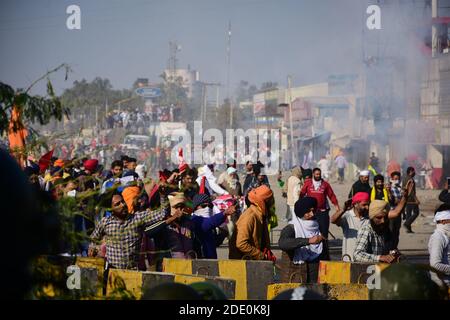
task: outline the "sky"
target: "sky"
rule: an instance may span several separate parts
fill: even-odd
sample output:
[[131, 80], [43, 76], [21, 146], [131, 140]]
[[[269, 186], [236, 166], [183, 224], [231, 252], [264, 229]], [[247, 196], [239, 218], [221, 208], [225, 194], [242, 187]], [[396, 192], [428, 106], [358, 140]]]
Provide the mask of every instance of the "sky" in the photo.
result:
[[[166, 67], [169, 56], [169, 41], [176, 41], [182, 47], [177, 57], [179, 66], [185, 68], [189, 65], [200, 73], [200, 79], [204, 81], [226, 83], [227, 67], [226, 61], [227, 29], [230, 20], [232, 28], [231, 53], [231, 87], [233, 91], [241, 79], [259, 86], [262, 82], [274, 81], [286, 87], [287, 75], [292, 75], [294, 86], [326, 81], [328, 75], [356, 73], [362, 64], [362, 31], [366, 17], [366, 1], [356, 0], [184, 0], [37, 0], [33, 1], [13, 0], [0, 0], [0, 80], [17, 88], [27, 87], [47, 71], [63, 63], [68, 63], [74, 71], [65, 82], [63, 71], [50, 77], [58, 94], [72, 85], [73, 81], [84, 78], [90, 81], [97, 76], [109, 78], [115, 89], [130, 88], [137, 77], [143, 77], [155, 82]], [[66, 26], [68, 15], [65, 8], [74, 4], [81, 8], [81, 30], [68, 30]], [[34, 88], [33, 92], [39, 94], [44, 93], [44, 83]]]

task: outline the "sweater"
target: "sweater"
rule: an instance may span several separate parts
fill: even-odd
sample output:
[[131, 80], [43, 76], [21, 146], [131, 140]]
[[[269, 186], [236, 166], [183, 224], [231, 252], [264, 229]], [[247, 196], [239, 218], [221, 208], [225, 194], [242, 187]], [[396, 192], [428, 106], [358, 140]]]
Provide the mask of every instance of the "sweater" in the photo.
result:
[[442, 232], [436, 229], [429, 239], [428, 248], [430, 256], [430, 266], [444, 274], [444, 281], [448, 284], [450, 284], [450, 267], [448, 255], [450, 246], [450, 241], [448, 237]]
[[320, 211], [325, 211], [330, 209], [327, 202], [327, 197], [330, 199], [334, 206], [338, 206], [338, 201], [334, 192], [331, 187], [329, 183], [324, 180], [323, 179], [321, 185], [318, 190], [314, 190], [313, 179], [307, 179], [304, 184], [300, 192], [300, 198], [307, 196], [312, 197], [316, 199], [318, 204], [316, 208]]
[[235, 231], [230, 239], [229, 246], [229, 259], [241, 259], [245, 257], [254, 260], [264, 260], [263, 250], [270, 247], [270, 243], [268, 227], [262, 212], [254, 205], [252, 205], [243, 212], [236, 223]]

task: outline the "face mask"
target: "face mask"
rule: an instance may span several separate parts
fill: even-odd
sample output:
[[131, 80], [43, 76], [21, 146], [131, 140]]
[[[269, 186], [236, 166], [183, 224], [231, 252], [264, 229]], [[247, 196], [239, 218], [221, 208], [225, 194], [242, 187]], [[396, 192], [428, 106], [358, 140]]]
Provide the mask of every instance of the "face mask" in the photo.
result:
[[450, 238], [450, 224], [446, 223], [448, 224], [438, 224], [436, 225], [436, 229], [441, 231], [445, 234]]
[[395, 185], [398, 185], [399, 184], [399, 180], [391, 180], [391, 183]]
[[205, 217], [210, 217], [211, 213], [211, 209], [208, 207], [204, 208], [200, 208], [195, 211], [195, 215]]

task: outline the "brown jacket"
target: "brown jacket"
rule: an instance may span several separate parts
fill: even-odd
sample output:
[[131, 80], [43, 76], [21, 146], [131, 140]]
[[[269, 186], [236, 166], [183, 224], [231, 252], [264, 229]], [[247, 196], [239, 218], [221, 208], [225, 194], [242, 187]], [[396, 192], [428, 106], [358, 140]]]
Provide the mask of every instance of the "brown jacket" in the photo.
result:
[[[229, 259], [242, 259], [242, 258], [254, 260], [261, 260], [264, 258], [263, 253], [264, 248], [270, 248], [270, 241], [267, 223], [264, 222], [265, 217], [257, 206], [252, 205], [246, 210], [245, 210], [239, 218], [236, 224], [236, 228], [230, 240], [229, 247]], [[262, 243], [263, 233], [264, 231], [264, 243]]]

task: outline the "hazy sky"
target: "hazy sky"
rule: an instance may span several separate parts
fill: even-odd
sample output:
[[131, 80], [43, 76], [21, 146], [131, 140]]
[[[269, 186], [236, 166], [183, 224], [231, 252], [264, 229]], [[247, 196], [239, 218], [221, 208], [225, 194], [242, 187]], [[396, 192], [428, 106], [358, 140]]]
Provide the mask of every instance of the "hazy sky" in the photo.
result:
[[[293, 74], [294, 85], [324, 81], [329, 74], [342, 73], [354, 73], [361, 64], [361, 38], [366, 6], [365, 1], [357, 0], [196, 0], [69, 0], [38, 0], [34, 1], [12, 0], [0, 0], [0, 80], [16, 87], [25, 87], [48, 70], [64, 62], [70, 64], [74, 71], [65, 83], [62, 73], [51, 77], [58, 92], [72, 85], [72, 81], [84, 78], [90, 80], [97, 76], [109, 78], [115, 88], [130, 88], [136, 77], [147, 77], [154, 81], [166, 66], [169, 55], [169, 40], [176, 40], [182, 48], [178, 55], [180, 67], [189, 65], [200, 72], [201, 80], [226, 83], [226, 49], [228, 21], [232, 23], [231, 68], [232, 89], [242, 79], [258, 85], [265, 81], [275, 81], [286, 86], [286, 74]], [[81, 11], [81, 30], [67, 30], [66, 25], [66, 7], [72, 4], [80, 5]], [[42, 93], [42, 85], [34, 91]]]

